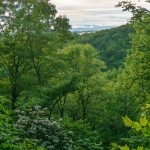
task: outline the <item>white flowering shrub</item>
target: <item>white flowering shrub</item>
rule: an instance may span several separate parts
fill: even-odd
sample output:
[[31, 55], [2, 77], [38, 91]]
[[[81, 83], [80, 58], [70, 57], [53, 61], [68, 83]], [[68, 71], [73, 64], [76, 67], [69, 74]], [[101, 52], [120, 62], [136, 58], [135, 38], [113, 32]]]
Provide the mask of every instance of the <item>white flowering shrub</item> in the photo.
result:
[[20, 135], [21, 140], [23, 140], [26, 138], [39, 140], [38, 141], [39, 146], [45, 147], [46, 149], [51, 150], [72, 150], [72, 141], [69, 137], [68, 133], [65, 132], [61, 123], [52, 119], [48, 119], [47, 114], [47, 109], [43, 109], [39, 106], [36, 106], [32, 109], [28, 109], [27, 111], [23, 111], [17, 110], [16, 111], [18, 118], [16, 123], [15, 126], [17, 129]]

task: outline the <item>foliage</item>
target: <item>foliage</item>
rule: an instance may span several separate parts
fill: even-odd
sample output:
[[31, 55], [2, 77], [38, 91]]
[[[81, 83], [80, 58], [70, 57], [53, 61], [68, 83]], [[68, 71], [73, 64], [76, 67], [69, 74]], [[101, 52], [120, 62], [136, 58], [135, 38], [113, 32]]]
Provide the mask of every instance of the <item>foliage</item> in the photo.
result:
[[[126, 115], [130, 117], [132, 119], [136, 119], [139, 114], [140, 108], [145, 104], [147, 99], [149, 99], [149, 90], [150, 92], [149, 83], [150, 85], [149, 74], [150, 74], [149, 69], [150, 64], [149, 61], [150, 54], [149, 52], [150, 46], [149, 41], [148, 43], [150, 37], [149, 34], [149, 24], [144, 23], [147, 22], [150, 18], [150, 17], [149, 13], [142, 15], [142, 21], [138, 18], [133, 20], [132, 26], [135, 31], [130, 35], [132, 40], [131, 39], [132, 47], [126, 58], [122, 68], [120, 68], [117, 74], [117, 76], [109, 85], [110, 87], [108, 88], [111, 94], [112, 94], [112, 98], [109, 102], [107, 108], [108, 115], [103, 120], [111, 126], [113, 126], [113, 132], [111, 129], [111, 133], [115, 138], [111, 140], [116, 142], [116, 135], [120, 138], [127, 138], [129, 135], [129, 130], [123, 126], [121, 122], [121, 118]], [[136, 7], [134, 9], [136, 12]], [[112, 123], [110, 121], [111, 119]]]
[[[0, 149], [17, 150], [26, 150], [30, 149], [37, 150], [44, 150], [48, 149], [61, 150], [93, 150], [110, 149], [110, 143], [114, 141], [113, 148], [125, 150], [134, 149], [142, 150], [150, 147], [149, 134], [149, 113], [145, 111], [138, 122], [140, 108], [148, 101], [150, 94], [150, 82], [149, 77], [150, 59], [150, 34], [150, 11], [136, 6], [130, 2], [122, 2], [117, 5], [125, 11], [130, 11], [133, 15], [129, 24], [108, 30], [80, 35], [76, 35], [76, 39], [72, 42], [73, 36], [69, 30], [71, 27], [69, 23], [69, 19], [65, 16], [57, 16], [56, 6], [47, 0], [0, 0], [0, 7], [0, 96], [0, 128]], [[126, 127], [123, 125], [122, 116], [125, 123]], [[63, 118], [60, 121], [55, 118]], [[149, 109], [149, 103], [146, 108]]]
[[93, 131], [88, 123], [85, 122], [81, 120], [78, 121], [74, 121], [67, 118], [65, 118], [64, 121], [65, 128], [69, 131], [69, 129], [72, 133], [73, 147], [74, 150], [103, 150], [103, 147], [101, 142], [100, 141], [101, 139], [97, 131]]
[[[142, 108], [143, 110], [143, 111], [141, 115], [140, 120], [139, 122], [135, 122], [131, 120], [128, 116], [123, 117], [123, 120], [126, 127], [128, 127], [132, 128], [132, 129], [134, 133], [131, 134], [129, 138], [121, 139], [130, 145], [131, 148], [130, 149], [128, 145], [127, 147], [127, 144], [124, 146], [117, 145], [116, 143], [112, 143], [113, 148], [111, 149], [113, 150], [117, 149], [124, 150], [129, 150], [135, 148], [133, 149], [142, 150], [148, 150], [150, 147], [150, 120], [149, 116], [150, 112], [150, 106], [148, 103], [146, 106]], [[138, 133], [135, 133], [136, 132]]]
[[112, 69], [116, 68], [118, 69], [123, 63], [124, 59], [127, 55], [128, 52], [131, 47], [130, 38], [129, 39], [129, 34], [133, 32], [133, 30], [130, 24], [129, 24], [127, 25], [126, 25], [110, 29], [101, 31], [98, 31], [94, 33], [89, 33], [81, 35], [76, 41], [79, 43], [84, 43], [82, 44], [88, 43], [100, 51], [101, 55], [101, 59], [105, 62], [109, 69], [113, 70]]
[[11, 144], [8, 144], [10, 143], [6, 141], [13, 140], [14, 137], [12, 135], [12, 130], [11, 132], [12, 127], [11, 122], [12, 120], [10, 116], [11, 112], [9, 108], [10, 102], [10, 101], [2, 97], [0, 97], [0, 149], [4, 150], [2, 149], [7, 148], [11, 146]]
[[[37, 90], [37, 87], [46, 84], [47, 80], [52, 76], [52, 73], [47, 70], [52, 69], [52, 65], [51, 55], [54, 55], [53, 51], [59, 48], [61, 43], [61, 47], [64, 45], [71, 33], [69, 31], [70, 26], [69, 21], [66, 17], [56, 17], [57, 12], [55, 6], [48, 1], [38, 0], [40, 1], [34, 0], [18, 0], [6, 0], [8, 1], [2, 0], [0, 7], [0, 41], [0, 46], [1, 50], [0, 52], [2, 59], [0, 60], [1, 70], [0, 68], [2, 78], [0, 84], [2, 93], [10, 99], [12, 103], [12, 109], [15, 109], [17, 106], [18, 99], [20, 100], [23, 96], [28, 94], [32, 95]], [[64, 36], [63, 41], [58, 40], [59, 33]], [[29, 91], [32, 89], [32, 92]]]
[[18, 113], [18, 118], [16, 123], [15, 126], [18, 132], [19, 132], [19, 136], [21, 141], [27, 138], [32, 140], [36, 140], [39, 145], [40, 146], [44, 147], [49, 150], [50, 148], [50, 150], [54, 149], [67, 150], [71, 149], [72, 142], [68, 135], [64, 130], [61, 124], [51, 119], [51, 120], [48, 119], [46, 113], [47, 115], [46, 109], [41, 109], [41, 107], [39, 106], [35, 106], [34, 109], [29, 109], [25, 111], [16, 110], [17, 115]]
[[0, 97], [0, 149], [3, 150], [26, 150], [30, 149], [37, 150], [44, 150], [44, 148], [40, 147], [37, 146], [37, 141], [31, 139], [27, 139], [27, 138], [21, 141], [20, 140], [19, 134], [16, 129], [16, 128], [13, 127], [12, 115], [11, 106], [11, 102], [8, 100], [2, 97]]
[[[80, 119], [79, 118], [84, 120], [88, 118], [89, 114], [93, 112], [90, 112], [91, 107], [97, 103], [104, 98], [101, 93], [105, 92], [104, 85], [105, 81], [106, 83], [106, 76], [103, 70], [105, 66], [104, 62], [100, 60], [99, 56], [99, 52], [94, 48], [88, 44], [84, 45], [78, 44], [72, 44], [57, 52], [58, 56], [57, 57], [60, 63], [58, 67], [57, 66], [58, 70], [54, 77], [48, 82], [48, 86], [43, 89], [43, 95], [45, 95], [45, 104], [49, 105], [49, 108], [50, 112], [54, 111], [54, 109], [56, 113], [59, 112], [61, 117], [64, 117], [66, 111], [69, 116], [74, 116], [72, 115], [77, 114], [73, 117]], [[75, 107], [78, 109], [73, 109]]]

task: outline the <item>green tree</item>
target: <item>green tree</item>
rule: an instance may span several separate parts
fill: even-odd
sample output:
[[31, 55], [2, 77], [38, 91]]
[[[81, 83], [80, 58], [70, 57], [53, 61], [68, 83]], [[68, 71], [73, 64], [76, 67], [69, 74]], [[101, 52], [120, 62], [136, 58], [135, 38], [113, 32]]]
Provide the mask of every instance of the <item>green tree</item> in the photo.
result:
[[[149, 32], [150, 26], [149, 22], [150, 18], [150, 13], [149, 11], [139, 7], [135, 8], [137, 7], [131, 3], [125, 2], [118, 4], [121, 6], [126, 10], [130, 10], [133, 14], [133, 18], [131, 20], [132, 25], [135, 32], [130, 35], [131, 39], [132, 47], [125, 61], [123, 66], [118, 72], [117, 78], [113, 81], [111, 85], [112, 89], [109, 90], [112, 92], [113, 97], [109, 104], [108, 109], [109, 114], [113, 114], [112, 117], [106, 117], [107, 122], [109, 122], [109, 119], [113, 120], [111, 124], [114, 124], [114, 131], [119, 134], [117, 137], [123, 136], [121, 137], [128, 137], [128, 129], [124, 127], [122, 123], [121, 122], [121, 117], [127, 115], [132, 119], [137, 117], [139, 113], [139, 111], [142, 105], [145, 104], [146, 100], [149, 99], [149, 90], [150, 92], [149, 85], [150, 84], [149, 77], [150, 72], [149, 69], [150, 65], [149, 61], [150, 53], [149, 54], [150, 45], [148, 41], [150, 40]], [[114, 133], [114, 135], [118, 135], [117, 134]], [[117, 123], [120, 122], [119, 124]]]
[[99, 52], [96, 49], [89, 45], [84, 45], [74, 44], [76, 45], [71, 45], [63, 49], [60, 53], [62, 53], [64, 59], [67, 64], [68, 69], [66, 70], [69, 71], [70, 76], [72, 74], [77, 75], [78, 79], [78, 83], [76, 91], [68, 96], [68, 105], [71, 104], [75, 104], [75, 106], [71, 106], [77, 108], [77, 112], [74, 112], [74, 114], [79, 114], [75, 117], [85, 119], [87, 118], [90, 108], [90, 107], [93, 104], [97, 102], [93, 102], [100, 98], [101, 93], [102, 93], [105, 81], [105, 75], [102, 71], [105, 67], [105, 65], [103, 61], [102, 62], [99, 56]]
[[[150, 64], [149, 62], [150, 52], [149, 54], [150, 46], [149, 42], [150, 38], [149, 33], [150, 26], [149, 22], [150, 16], [149, 11], [142, 8], [130, 4], [126, 3], [122, 7], [130, 6], [134, 7], [129, 7], [134, 9], [133, 14], [134, 12], [131, 22], [132, 27], [135, 32], [130, 35], [132, 47], [127, 56], [123, 65], [117, 72], [117, 76], [114, 71], [114, 77], [112, 74], [111, 81], [107, 86], [108, 93], [108, 98], [106, 98], [106, 103], [104, 103], [104, 108], [102, 112], [101, 122], [100, 123], [102, 127], [100, 129], [102, 133], [102, 137], [106, 140], [103, 142], [107, 144], [111, 141], [116, 141], [123, 137], [129, 137], [129, 132], [128, 128], [124, 127], [124, 126], [121, 120], [122, 116], [128, 115], [132, 119], [138, 118], [140, 108], [144, 105], [149, 98], [150, 93], [149, 84], [150, 84], [149, 77], [150, 72], [149, 71]], [[108, 76], [111, 74], [108, 72]], [[140, 12], [140, 15], [137, 13]]]
[[65, 16], [60, 16], [55, 19], [54, 28], [55, 32], [56, 30], [57, 39], [60, 43], [62, 48], [63, 43], [65, 43], [69, 41], [71, 40], [69, 39], [73, 39], [73, 37], [71, 33], [72, 32], [67, 29], [71, 29], [71, 25], [69, 23], [69, 19]]
[[[133, 27], [136, 32], [132, 34], [131, 35], [132, 43], [132, 47], [131, 51], [126, 59], [125, 64], [124, 62], [124, 67], [118, 75], [118, 88], [125, 90], [126, 92], [124, 100], [130, 102], [133, 101], [134, 103], [143, 104], [149, 97], [149, 93], [150, 89], [149, 86], [150, 82], [149, 79], [150, 69], [149, 71], [150, 64], [149, 60], [150, 54], [149, 49], [150, 51], [150, 45], [148, 41], [150, 40], [149, 32], [150, 26], [149, 22], [150, 20], [150, 13], [149, 11], [142, 8], [137, 8], [133, 5], [130, 3], [123, 3], [123, 8], [131, 10], [133, 13], [133, 17], [132, 21], [133, 23]], [[126, 108], [125, 114], [128, 114], [127, 109], [132, 109], [127, 106], [126, 106], [125, 110]], [[125, 101], [125, 105], [129, 105], [126, 103]], [[130, 101], [129, 100], [130, 97]]]
[[[24, 1], [24, 0], [19, 1], [17, 0], [13, 1], [9, 0], [5, 1], [6, 0], [2, 1], [0, 6], [1, 10], [0, 14], [1, 26], [0, 24], [1, 29], [1, 33], [0, 46], [2, 50], [1, 53], [2, 58], [1, 63], [1, 69], [4, 73], [4, 75], [2, 83], [5, 87], [7, 91], [7, 96], [8, 94], [12, 101], [12, 108], [14, 109], [19, 96], [27, 90], [30, 91], [29, 87], [33, 86], [41, 86], [48, 81], [46, 80], [51, 77], [51, 68], [52, 64], [51, 60], [51, 54], [57, 46], [53, 46], [56, 37], [54, 27], [56, 24], [60, 27], [59, 30], [61, 30], [61, 23], [66, 24], [65, 31], [69, 30], [70, 26], [67, 18], [62, 18], [60, 23], [55, 16], [57, 12], [54, 5], [53, 5], [46, 0], [45, 1], [41, 0], [40, 1], [34, 0], [29, 1], [29, 0]], [[36, 89], [35, 87], [31, 89]]]

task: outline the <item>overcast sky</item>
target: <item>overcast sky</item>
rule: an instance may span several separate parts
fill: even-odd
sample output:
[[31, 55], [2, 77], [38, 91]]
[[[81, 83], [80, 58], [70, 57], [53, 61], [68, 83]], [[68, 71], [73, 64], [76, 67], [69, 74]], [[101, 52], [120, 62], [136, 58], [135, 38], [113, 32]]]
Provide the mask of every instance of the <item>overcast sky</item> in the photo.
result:
[[[112, 26], [118, 26], [126, 23], [128, 19], [129, 19], [131, 15], [128, 13], [122, 12], [120, 8], [115, 8], [115, 6], [120, 0], [51, 0], [52, 3], [55, 4], [59, 15], [66, 15], [70, 20], [70, 22], [73, 27], [87, 25], [93, 25]], [[137, 2], [138, 5], [147, 6], [145, 7], [150, 8], [150, 4], [144, 2], [145, 0], [136, 0], [132, 0], [133, 2]]]

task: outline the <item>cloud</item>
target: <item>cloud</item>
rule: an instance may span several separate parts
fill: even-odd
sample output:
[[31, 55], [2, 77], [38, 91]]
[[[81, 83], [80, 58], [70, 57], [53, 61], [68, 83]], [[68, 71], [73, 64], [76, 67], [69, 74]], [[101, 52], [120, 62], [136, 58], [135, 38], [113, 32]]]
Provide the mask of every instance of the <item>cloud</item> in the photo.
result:
[[[115, 8], [115, 4], [116, 6], [120, 0], [51, 0], [52, 3], [55, 4], [59, 15], [65, 15], [70, 19], [70, 23], [74, 26], [79, 25], [91, 24], [98, 25], [113, 25], [117, 26], [123, 24], [125, 24], [127, 21], [131, 16], [131, 14], [126, 12], [121, 12], [123, 11], [119, 8]], [[150, 4], [144, 2], [146, 1], [142, 0], [139, 3], [138, 0], [131, 0], [135, 3], [137, 3], [137, 5], [143, 6], [147, 8], [150, 8]]]

